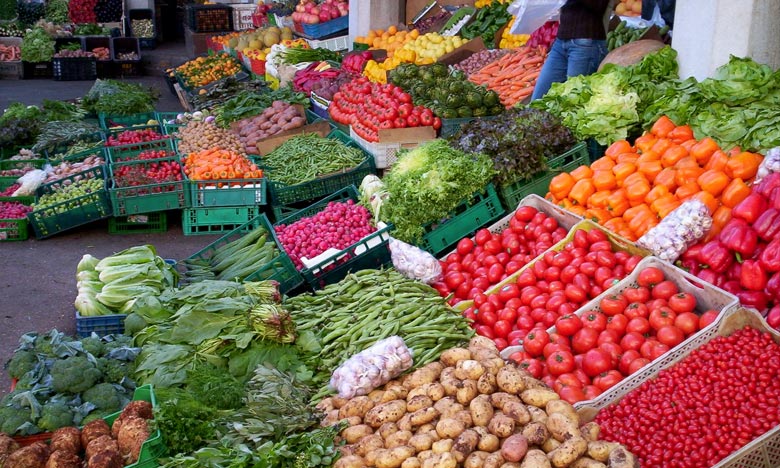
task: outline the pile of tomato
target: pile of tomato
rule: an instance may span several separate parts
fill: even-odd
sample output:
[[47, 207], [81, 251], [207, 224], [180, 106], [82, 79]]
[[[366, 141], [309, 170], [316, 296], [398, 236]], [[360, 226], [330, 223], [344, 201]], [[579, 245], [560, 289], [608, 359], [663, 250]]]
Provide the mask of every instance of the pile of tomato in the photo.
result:
[[180, 163], [175, 160], [166, 160], [158, 161], [153, 159], [135, 164], [124, 164], [116, 166], [112, 168], [114, 182], [117, 187], [130, 187], [147, 186], [151, 185], [154, 187], [148, 187], [133, 194], [133, 196], [164, 192], [176, 191], [182, 189], [182, 184], [166, 184], [166, 182], [178, 182], [183, 180], [183, 173]]
[[566, 237], [568, 231], [560, 226], [557, 220], [531, 206], [520, 206], [509, 220], [509, 225], [498, 234], [485, 229], [478, 230], [474, 238], [464, 238], [459, 241], [455, 251], [445, 257], [441, 264], [443, 275], [442, 281], [433, 284], [443, 298], [453, 294], [450, 304], [454, 305], [464, 300], [473, 300], [477, 294], [483, 293], [523, 267], [535, 258]]
[[392, 84], [380, 84], [369, 81], [367, 77], [359, 77], [342, 86], [334, 96], [328, 110], [331, 119], [339, 123], [351, 126], [353, 131], [361, 138], [369, 142], [378, 142], [378, 129], [386, 129], [427, 126], [432, 126], [436, 130], [441, 129], [441, 119], [435, 116], [432, 110], [423, 106], [414, 106], [411, 96], [399, 87]]
[[516, 274], [515, 281], [506, 284], [492, 294], [475, 293], [473, 306], [463, 311], [464, 316], [473, 320], [477, 334], [493, 339], [500, 351], [509, 345], [519, 345], [531, 330], [538, 327], [545, 329], [554, 325], [559, 317], [571, 314], [633, 271], [641, 259], [640, 255], [632, 255], [624, 251], [613, 251], [613, 246], [605, 232], [595, 226], [592, 230], [576, 229], [573, 233], [572, 240], [559, 251], [549, 250], [542, 256]]
[[106, 146], [112, 147], [113, 146], [119, 146], [159, 140], [167, 137], [152, 129], [148, 128], [147, 129], [137, 130], [127, 130], [120, 133], [115, 136], [113, 135], [109, 136], [106, 141]]
[[604, 439], [622, 443], [639, 458], [642, 466], [662, 466], [668, 468], [693, 468], [714, 466], [721, 460], [780, 423], [780, 346], [766, 333], [747, 327], [725, 337], [718, 337], [694, 351], [684, 359], [627, 394], [619, 402], [600, 411], [596, 419]]

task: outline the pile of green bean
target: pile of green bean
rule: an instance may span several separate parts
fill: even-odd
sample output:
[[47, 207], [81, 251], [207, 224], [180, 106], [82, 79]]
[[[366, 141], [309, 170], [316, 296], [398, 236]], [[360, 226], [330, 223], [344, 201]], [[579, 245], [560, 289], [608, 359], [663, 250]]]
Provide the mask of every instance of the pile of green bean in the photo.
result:
[[301, 349], [308, 367], [315, 373], [314, 381], [320, 388], [315, 401], [328, 394], [327, 384], [333, 371], [348, 358], [382, 339], [395, 335], [402, 337], [414, 356], [414, 367], [418, 367], [438, 359], [443, 351], [467, 342], [474, 334], [465, 317], [450, 308], [436, 290], [425, 284], [405, 278], [394, 270], [365, 270], [347, 275], [342, 281], [315, 292], [286, 299], [284, 306], [293, 316], [299, 337], [295, 344]]
[[357, 148], [350, 147], [338, 140], [323, 138], [316, 134], [302, 134], [288, 140], [262, 158], [262, 163], [268, 170], [266, 176], [271, 180], [289, 185], [293, 185], [317, 179], [322, 176], [353, 168], [365, 160], [365, 154]]

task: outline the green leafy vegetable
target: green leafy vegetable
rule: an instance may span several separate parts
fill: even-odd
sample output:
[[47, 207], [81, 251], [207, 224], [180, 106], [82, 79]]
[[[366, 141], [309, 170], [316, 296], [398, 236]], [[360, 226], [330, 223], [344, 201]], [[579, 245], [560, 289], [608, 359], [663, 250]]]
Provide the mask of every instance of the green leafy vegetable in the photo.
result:
[[30, 62], [43, 62], [50, 61], [55, 52], [55, 42], [43, 28], [39, 27], [34, 27], [25, 34], [21, 46], [21, 56], [23, 61]]
[[216, 123], [221, 126], [226, 128], [231, 123], [242, 119], [246, 117], [257, 115], [270, 106], [273, 102], [278, 100], [294, 104], [300, 104], [308, 108], [311, 102], [305, 93], [294, 92], [292, 85], [274, 90], [269, 89], [265, 92], [242, 91], [215, 108], [214, 113]]
[[102, 113], [121, 116], [153, 111], [155, 103], [159, 96], [155, 90], [139, 84], [110, 80], [104, 80], [98, 79], [83, 99], [82, 104], [85, 109], [94, 113]]

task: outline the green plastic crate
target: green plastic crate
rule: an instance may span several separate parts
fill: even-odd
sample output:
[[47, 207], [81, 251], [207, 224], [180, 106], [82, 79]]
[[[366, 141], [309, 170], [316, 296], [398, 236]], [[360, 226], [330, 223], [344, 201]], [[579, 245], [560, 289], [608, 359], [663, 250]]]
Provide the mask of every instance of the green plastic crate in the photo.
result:
[[591, 163], [598, 159], [604, 156], [607, 146], [599, 144], [594, 138], [588, 138], [586, 141], [587, 146], [587, 150]]
[[450, 215], [447, 220], [440, 223], [431, 224], [425, 227], [425, 233], [419, 246], [437, 257], [456, 243], [461, 239], [470, 235], [477, 230], [499, 218], [504, 214], [504, 210], [493, 185], [489, 184], [483, 192], [475, 194], [469, 201], [462, 202]]
[[96, 147], [103, 142], [106, 136], [102, 131], [84, 134], [68, 140], [53, 147], [53, 149], [44, 150], [44, 155], [51, 161], [61, 161], [63, 158], [57, 155], [66, 153], [70, 148], [77, 144], [84, 144], [86, 143], [95, 144]]
[[117, 146], [107, 146], [108, 160], [112, 163], [122, 162], [119, 160], [126, 160], [135, 158], [141, 153], [145, 151], [156, 150], [160, 150], [173, 153], [175, 149], [171, 138], [166, 136], [165, 138], [151, 141]]
[[93, 155], [97, 155], [103, 159], [107, 164], [109, 160], [107, 149], [101, 141], [98, 146], [94, 148], [74, 153], [68, 156], [64, 156], [57, 154], [53, 154], [48, 157], [48, 161], [53, 167], [64, 161], [73, 162], [80, 162]]
[[[10, 160], [0, 161], [0, 171], [5, 170], [24, 168], [28, 164], [37, 169], [42, 168], [46, 161], [45, 159], [33, 159], [31, 160]], [[4, 190], [14, 184], [19, 177], [20, 176], [0, 176], [0, 191]]]
[[155, 213], [141, 214], [109, 218], [108, 223], [109, 234], [117, 234], [121, 235], [128, 234], [138, 234], [161, 233], [167, 231], [167, 215], [164, 211]]
[[261, 266], [253, 273], [244, 278], [243, 282], [266, 280], [274, 280], [278, 282], [280, 291], [284, 294], [303, 284], [303, 279], [282, 247], [266, 214], [262, 213], [250, 221], [239, 226], [191, 256], [187, 260], [200, 259], [208, 259], [212, 257], [215, 251], [224, 245], [241, 237], [259, 227], [265, 228], [270, 234], [274, 243], [279, 251], [279, 255], [267, 264]]
[[499, 187], [500, 196], [506, 207], [512, 209], [518, 205], [522, 199], [531, 194], [535, 194], [544, 197], [548, 191], [551, 179], [562, 172], [569, 172], [580, 166], [589, 164], [587, 148], [585, 143], [579, 143], [570, 150], [560, 155], [550, 159], [547, 163], [549, 170], [536, 176], [530, 181], [525, 181], [519, 182], [509, 185]]
[[103, 130], [108, 130], [117, 127], [126, 127], [146, 126], [148, 121], [153, 120], [157, 120], [155, 112], [147, 112], [145, 113], [139, 113], [126, 116], [110, 115], [103, 113], [98, 114], [98, 118], [100, 125]]
[[[255, 179], [233, 179], [202, 181], [186, 180], [189, 187], [192, 207], [225, 207], [265, 205], [267, 201], [267, 188], [268, 182], [264, 177]], [[214, 186], [215, 183], [223, 186], [219, 187]]]
[[164, 135], [171, 135], [171, 136], [186, 124], [166, 123], [166, 120], [175, 120], [180, 113], [176, 112], [156, 112], [156, 120], [160, 121]]
[[16, 155], [22, 148], [21, 146], [17, 146], [0, 146], [0, 159], [5, 159], [10, 158]]
[[[0, 242], [19, 241], [23, 241], [28, 239], [28, 219], [26, 218], [14, 219], [7, 218], [5, 219], [0, 219]], [[14, 202], [23, 204], [28, 206], [32, 205], [34, 201], [34, 197], [30, 196], [25, 196], [23, 197], [0, 197], [0, 203], [5, 202]]]
[[74, 199], [41, 209], [36, 210], [28, 214], [28, 219], [37, 238], [41, 239], [50, 237], [66, 230], [109, 217], [113, 214], [108, 193], [105, 186], [106, 170], [104, 166], [99, 166], [78, 173], [38, 188], [37, 196], [52, 192], [61, 184], [68, 183], [80, 179], [92, 177], [103, 179], [103, 189]]
[[[162, 435], [158, 429], [154, 429], [146, 440], [142, 445], [138, 460], [136, 463], [128, 465], [124, 468], [155, 468], [159, 466], [157, 459], [164, 455], [167, 450]], [[146, 401], [152, 404], [153, 410], [158, 404], [151, 384], [147, 384], [136, 388], [134, 391], [133, 400], [141, 400]], [[116, 418], [122, 413], [119, 411], [103, 418], [107, 422], [110, 427]]]
[[[388, 225], [381, 227], [373, 233], [335, 254], [328, 256], [309, 268], [305, 267], [301, 269], [301, 274], [311, 288], [316, 290], [337, 282], [344, 278], [348, 273], [368, 269], [377, 269], [392, 262], [389, 247], [389, 232], [393, 227]], [[359, 195], [355, 185], [350, 185], [323, 199], [277, 222], [273, 226], [288, 225], [300, 219], [312, 216], [323, 210], [329, 202], [352, 200], [358, 203]]]
[[295, 185], [287, 185], [279, 182], [269, 181], [269, 189], [272, 207], [287, 206], [302, 202], [315, 200], [326, 197], [347, 186], [352, 185], [359, 186], [365, 176], [371, 174], [376, 174], [376, 169], [373, 157], [353, 141], [349, 136], [338, 130], [333, 130], [328, 134], [327, 138], [339, 140], [347, 146], [360, 149], [365, 155], [365, 160], [355, 167], [338, 173]]
[[161, 183], [122, 187], [117, 186], [114, 176], [115, 171], [122, 167], [133, 166], [147, 166], [167, 162], [178, 162], [177, 156], [163, 158], [112, 163], [110, 167], [111, 181], [109, 185], [109, 193], [115, 217], [136, 214], [158, 212], [183, 208], [189, 206], [189, 192], [186, 188], [186, 183], [183, 172], [180, 172], [181, 180]]
[[183, 210], [182, 219], [182, 227], [184, 235], [204, 235], [226, 233], [230, 232], [245, 225], [251, 225], [253, 221], [260, 213], [260, 209], [256, 206], [242, 206], [240, 207], [219, 207], [197, 208], [188, 208]]

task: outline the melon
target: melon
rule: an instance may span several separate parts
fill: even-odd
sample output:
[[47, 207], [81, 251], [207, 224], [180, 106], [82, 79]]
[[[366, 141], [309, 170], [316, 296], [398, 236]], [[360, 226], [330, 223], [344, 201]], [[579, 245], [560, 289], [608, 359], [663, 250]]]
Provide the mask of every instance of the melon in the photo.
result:
[[611, 63], [621, 66], [627, 66], [635, 64], [639, 62], [647, 55], [661, 49], [666, 46], [663, 42], [655, 40], [644, 39], [632, 42], [617, 48], [608, 53], [599, 66], [599, 71], [603, 68], [605, 64]]

